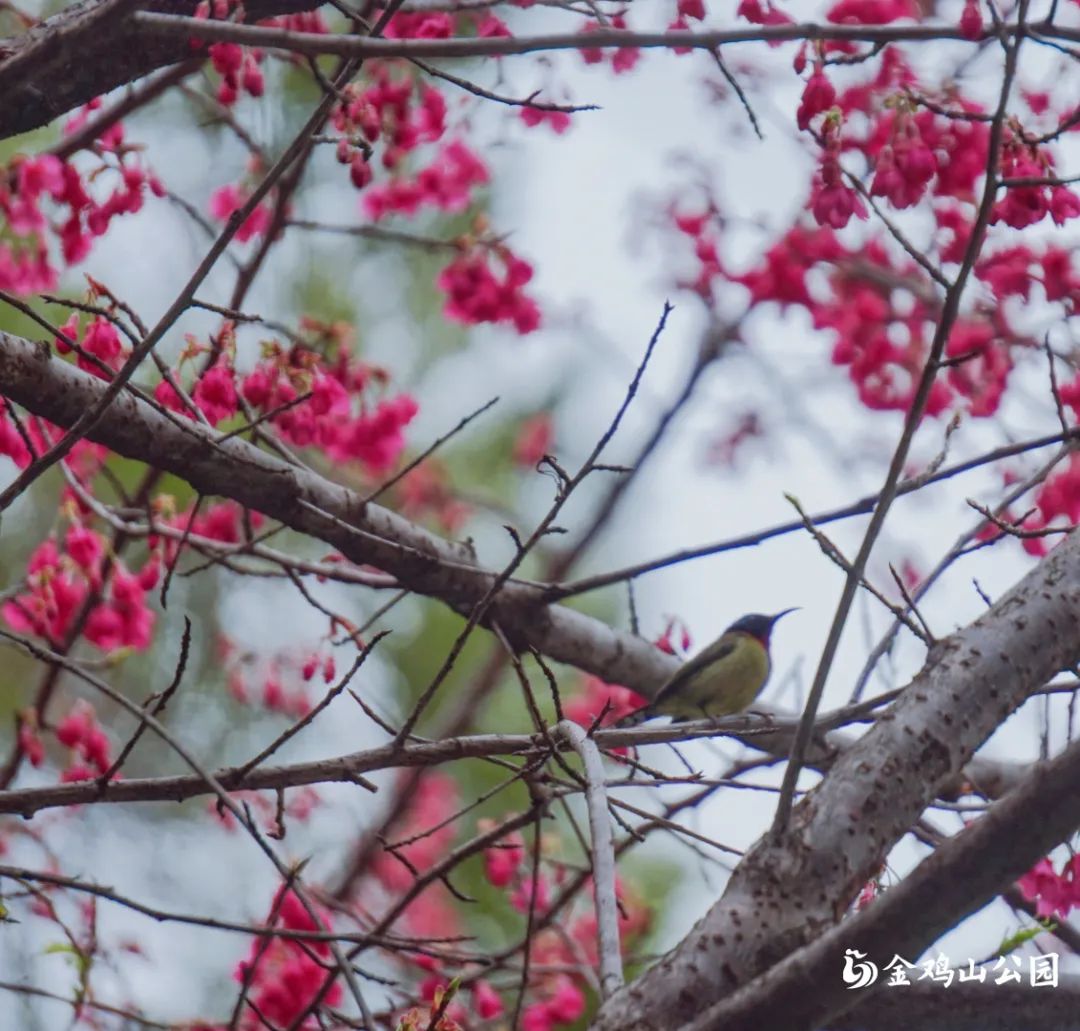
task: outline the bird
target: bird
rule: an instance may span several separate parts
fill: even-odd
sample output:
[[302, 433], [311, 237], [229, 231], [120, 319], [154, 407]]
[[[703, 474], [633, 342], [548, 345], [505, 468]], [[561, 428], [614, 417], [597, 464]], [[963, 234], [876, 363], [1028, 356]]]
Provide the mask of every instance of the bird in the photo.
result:
[[729, 626], [720, 637], [678, 668], [650, 702], [613, 723], [613, 727], [631, 727], [658, 716], [666, 715], [678, 722], [704, 717], [712, 719], [741, 712], [748, 708], [758, 696], [767, 682], [771, 667], [769, 644], [772, 629], [778, 620], [796, 609], [788, 608], [774, 615], [752, 614], [745, 615]]

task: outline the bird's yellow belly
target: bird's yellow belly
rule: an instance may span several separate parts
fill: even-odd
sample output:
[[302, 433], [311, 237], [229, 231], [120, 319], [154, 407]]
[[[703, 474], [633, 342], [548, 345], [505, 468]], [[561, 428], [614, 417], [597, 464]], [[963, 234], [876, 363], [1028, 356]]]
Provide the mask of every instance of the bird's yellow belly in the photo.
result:
[[718, 717], [738, 713], [750, 706], [764, 687], [770, 671], [770, 660], [766, 650], [757, 640], [745, 640], [734, 652], [723, 659], [691, 675], [673, 698], [661, 700], [656, 713], [689, 719], [699, 718], [703, 715]]

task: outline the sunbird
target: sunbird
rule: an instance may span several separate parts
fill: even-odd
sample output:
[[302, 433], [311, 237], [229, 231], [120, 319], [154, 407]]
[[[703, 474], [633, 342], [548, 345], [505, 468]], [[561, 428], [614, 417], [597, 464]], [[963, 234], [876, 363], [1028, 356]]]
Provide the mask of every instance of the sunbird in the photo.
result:
[[702, 718], [714, 718], [738, 713], [748, 708], [763, 690], [770, 673], [769, 639], [774, 625], [782, 617], [796, 609], [790, 608], [773, 615], [751, 614], [742, 617], [726, 629], [720, 637], [678, 668], [649, 703], [617, 721], [614, 727], [630, 727], [655, 717], [665, 715], [678, 722]]

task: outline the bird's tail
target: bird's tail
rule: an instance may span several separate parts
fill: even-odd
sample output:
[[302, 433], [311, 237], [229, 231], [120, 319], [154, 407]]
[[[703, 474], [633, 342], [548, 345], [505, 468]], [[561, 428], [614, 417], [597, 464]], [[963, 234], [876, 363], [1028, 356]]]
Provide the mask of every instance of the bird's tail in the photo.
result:
[[611, 724], [612, 729], [623, 729], [636, 726], [651, 718], [652, 714], [650, 710], [651, 706], [648, 704], [637, 709]]

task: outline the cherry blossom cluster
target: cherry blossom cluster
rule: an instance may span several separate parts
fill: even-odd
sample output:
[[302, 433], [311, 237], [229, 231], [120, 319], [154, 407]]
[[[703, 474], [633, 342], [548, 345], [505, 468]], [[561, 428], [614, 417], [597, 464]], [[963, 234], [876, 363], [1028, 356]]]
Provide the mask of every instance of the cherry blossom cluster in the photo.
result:
[[446, 465], [435, 458], [429, 458], [406, 474], [398, 483], [394, 493], [396, 509], [405, 517], [418, 522], [430, 520], [445, 533], [452, 536], [457, 534], [473, 513], [473, 506], [459, 497], [454, 490]]
[[[254, 48], [246, 48], [234, 43], [219, 42], [208, 45], [207, 51], [212, 66], [221, 78], [216, 94], [218, 102], [228, 108], [237, 102], [242, 90], [254, 97], [262, 97], [265, 87], [264, 77], [260, 66], [263, 59], [261, 50]], [[243, 14], [242, 4], [236, 0], [200, 0], [194, 11], [194, 17], [201, 20], [227, 20], [235, 14], [242, 18]], [[192, 49], [200, 49], [202, 45], [198, 40], [192, 40]]]
[[[926, 360], [938, 313], [933, 303], [908, 285], [919, 282], [917, 264], [911, 259], [898, 260], [879, 238], [848, 246], [829, 228], [810, 229], [797, 224], [764, 253], [760, 264], [743, 273], [728, 272], [716, 249], [717, 233], [711, 215], [675, 215], [675, 227], [692, 239], [698, 266], [696, 275], [682, 285], [708, 297], [720, 281], [741, 284], [748, 292], [752, 307], [774, 301], [783, 308], [802, 308], [809, 314], [816, 329], [830, 331], [833, 338], [832, 362], [847, 369], [862, 404], [873, 410], [908, 410]], [[960, 402], [976, 418], [996, 414], [1014, 364], [1014, 350], [1032, 347], [1032, 340], [1014, 330], [1000, 304], [979, 309], [957, 320], [944, 349], [950, 363], [947, 373], [934, 381], [926, 408], [927, 415], [938, 416]], [[991, 256], [978, 265], [975, 273], [1000, 291], [1008, 284], [1000, 261]], [[810, 289], [811, 272], [827, 274], [827, 290]], [[1027, 251], [1029, 267], [1036, 259]]]
[[[90, 251], [93, 239], [104, 234], [115, 217], [140, 211], [147, 188], [160, 197], [163, 191], [159, 181], [135, 161], [122, 158], [122, 130], [118, 122], [96, 145], [104, 152], [115, 152], [122, 160], [84, 170], [47, 152], [31, 158], [19, 154], [0, 170], [0, 211], [6, 230], [4, 241], [0, 241], [0, 288], [21, 294], [55, 290], [60, 277], [54, 252], [57, 246], [64, 265], [80, 263]], [[102, 185], [112, 181], [113, 187], [102, 195]]]
[[[404, 430], [419, 410], [415, 400], [406, 393], [383, 397], [389, 377], [385, 371], [354, 358], [346, 348], [340, 348], [335, 359], [327, 362], [318, 352], [300, 344], [285, 347], [277, 343], [264, 344], [263, 356], [247, 375], [239, 377], [233, 364], [235, 343], [232, 324], [227, 324], [218, 338], [218, 353], [211, 366], [200, 374], [191, 392], [191, 400], [214, 425], [237, 415], [241, 398], [259, 414], [267, 417], [284, 440], [293, 445], [320, 449], [336, 462], [358, 462], [371, 473], [383, 473], [395, 463], [405, 446]], [[193, 417], [193, 413], [168, 380], [162, 380], [155, 390], [155, 398], [166, 407]], [[192, 341], [183, 360], [191, 359], [207, 349]]]
[[[248, 958], [240, 963], [235, 972], [235, 981], [249, 984], [248, 995], [253, 1005], [244, 1008], [240, 1024], [241, 1031], [256, 1031], [270, 1021], [274, 1026], [315, 1028], [314, 1018], [309, 1018], [299, 1025], [295, 1024], [321, 994], [325, 1005], [335, 1006], [342, 1001], [342, 986], [336, 982], [324, 989], [327, 967], [333, 964], [330, 945], [322, 940], [296, 940], [279, 937], [264, 939], [260, 937], [253, 940]], [[317, 923], [294, 892], [280, 888], [270, 910], [277, 915], [270, 923], [285, 930], [308, 932], [324, 931], [333, 926], [329, 912], [323, 908], [316, 909], [320, 919]]]
[[554, 440], [554, 426], [551, 412], [543, 411], [525, 419], [518, 428], [513, 446], [512, 457], [514, 464], [525, 469], [534, 469], [544, 456], [552, 451]]
[[[894, 209], [912, 208], [927, 195], [973, 203], [977, 184], [987, 169], [990, 137], [989, 118], [980, 104], [953, 93], [927, 102], [920, 98], [915, 74], [896, 48], [886, 50], [873, 78], [838, 93], [822, 60], [830, 50], [852, 51], [850, 44], [816, 44], [818, 55], [803, 91], [796, 118], [799, 129], [815, 133], [821, 148], [819, 169], [811, 195], [811, 209], [819, 224], [841, 230], [853, 216], [866, 217], [865, 207], [855, 188], [844, 181], [840, 160], [845, 153], [858, 152], [873, 171], [869, 194], [886, 199]], [[1053, 182], [1053, 159], [1046, 147], [1028, 136], [1015, 117], [1003, 134], [997, 172], [1009, 185], [992, 210], [991, 223], [1002, 222], [1017, 229], [1038, 223], [1049, 214], [1058, 226], [1080, 214], [1080, 200], [1067, 185]], [[841, 4], [829, 16], [848, 23], [877, 24], [910, 14], [905, 2], [884, 13], [885, 4]], [[805, 44], [796, 58], [796, 69], [801, 71], [807, 61]]]
[[256, 656], [241, 649], [225, 635], [218, 639], [218, 654], [224, 670], [229, 694], [239, 703], [260, 706], [268, 711], [294, 718], [302, 718], [311, 711], [312, 703], [308, 687], [317, 680], [326, 685], [332, 684], [336, 675], [336, 664], [332, 653], [316, 649], [302, 654], [286, 653]]
[[1050, 858], [1043, 858], [1027, 873], [1016, 882], [1025, 898], [1036, 903], [1036, 914], [1041, 918], [1058, 918], [1064, 920], [1074, 908], [1080, 907], [1080, 855], [1073, 855], [1062, 863], [1060, 871], [1056, 871]]
[[351, 84], [342, 89], [342, 99], [332, 112], [331, 123], [340, 135], [336, 153], [339, 162], [349, 165], [352, 182], [358, 189], [367, 186], [373, 179], [368, 160], [372, 146], [379, 142], [382, 146], [382, 164], [387, 170], [399, 167], [404, 157], [422, 144], [440, 141], [446, 130], [447, 105], [443, 93], [433, 86], [391, 62], [377, 64], [369, 85]]
[[[1049, 214], [1055, 224], [1059, 226], [1080, 215], [1080, 198], [1067, 185], [1038, 183], [1054, 176], [1052, 156], [1042, 148], [1025, 140], [1022, 133], [1014, 130], [1008, 134], [1002, 148], [1001, 171], [1003, 178], [1019, 182], [1006, 190], [1004, 198], [996, 203], [992, 211], [991, 223], [1002, 222], [1016, 229], [1022, 229], [1040, 222]], [[1026, 184], [1024, 180], [1036, 180], [1035, 184]]]
[[[69, 750], [70, 761], [61, 774], [63, 783], [90, 779], [105, 774], [112, 766], [111, 745], [108, 736], [98, 722], [96, 712], [91, 704], [80, 698], [72, 706], [68, 713], [53, 729], [56, 740]], [[45, 746], [42, 740], [35, 709], [29, 708], [19, 715], [18, 743], [22, 752], [33, 766], [40, 767], [45, 759]]]
[[[225, 107], [232, 107], [244, 92], [254, 98], [261, 98], [265, 91], [265, 80], [262, 68], [264, 55], [261, 49], [227, 42], [209, 44], [207, 51], [212, 66], [220, 78], [216, 93], [217, 101]], [[312, 33], [326, 33], [328, 29], [320, 11], [305, 11], [260, 20], [257, 24], [289, 31]], [[224, 20], [236, 17], [243, 20], [243, 4], [237, 0], [200, 0], [194, 11], [194, 18]], [[199, 49], [202, 43], [192, 40], [193, 49]]]
[[[687, 30], [691, 28], [691, 21], [703, 21], [707, 15], [705, 0], [677, 0], [676, 7], [676, 18], [668, 26], [669, 30]], [[687, 52], [683, 48], [679, 48], [674, 52], [681, 53]]]
[[[214, 219], [224, 222], [247, 204], [251, 196], [252, 188], [250, 182], [224, 184], [212, 193], [209, 204], [209, 212]], [[270, 206], [264, 198], [255, 206], [236, 230], [235, 239], [243, 244], [256, 236], [264, 235], [269, 230], [271, 215]]]
[[75, 521], [70, 524], [62, 540], [50, 535], [30, 554], [24, 590], [0, 606], [0, 613], [13, 630], [42, 637], [53, 646], [63, 646], [85, 604], [91, 604], [80, 631], [84, 637], [105, 652], [127, 647], [141, 652], [150, 645], [155, 619], [146, 594], [155, 587], [160, 574], [160, 560], [153, 552], [137, 572], [130, 572], [121, 561], [107, 555], [106, 542], [96, 531]]
[[582, 685], [572, 698], [564, 702], [563, 711], [567, 718], [588, 729], [602, 716], [604, 725], [610, 725], [645, 704], [647, 699], [631, 689], [608, 683], [593, 675], [585, 675], [582, 681]]
[[[464, 11], [452, 13], [444, 11], [397, 12], [387, 26], [385, 32], [386, 38], [443, 39], [462, 34], [462, 30], [471, 30], [478, 38], [509, 37], [511, 32], [504, 22], [492, 13], [481, 9], [474, 12]], [[517, 6], [531, 6], [531, 0], [514, 0]]]
[[[459, 830], [445, 818], [458, 807], [458, 786], [452, 778], [437, 772], [428, 772], [418, 781], [408, 809], [397, 822], [395, 829], [396, 843], [376, 854], [370, 868], [373, 882], [385, 896], [388, 905], [393, 905], [397, 896], [411, 888], [416, 877], [423, 875], [444, 858], [456, 839]], [[410, 936], [424, 938], [451, 938], [462, 933], [461, 921], [446, 887], [438, 882], [430, 885], [412, 899], [400, 915], [398, 928], [403, 927]], [[451, 980], [440, 961], [428, 954], [416, 953], [403, 958], [403, 973], [413, 981], [416, 1000], [438, 1005]], [[501, 1011], [501, 1001], [495, 993], [482, 989], [473, 993], [472, 1002], [476, 1016], [483, 1018]], [[467, 1019], [467, 1009], [456, 997], [446, 1006], [445, 1015], [448, 1029]], [[407, 1026], [414, 1015], [428, 1011], [428, 1007], [402, 1006], [400, 1019]]]
[[[582, 47], [578, 50], [586, 64], [593, 65], [609, 62], [613, 73], [620, 74], [632, 70], [641, 58], [641, 52], [639, 48], [629, 47], [606, 51], [595, 47]], [[582, 24], [581, 29], [583, 33], [593, 32], [602, 28], [627, 29], [626, 17], [620, 13], [610, 18], [606, 26], [602, 26], [600, 22], [590, 19]]]
[[55, 735], [58, 742], [71, 750], [73, 761], [62, 773], [61, 779], [66, 782], [90, 779], [96, 775], [106, 774], [112, 763], [110, 740], [98, 722], [95, 708], [84, 699], [79, 699], [73, 705], [70, 711], [56, 726]]
[[[590, 730], [599, 719], [602, 725], [609, 726], [647, 703], [647, 699], [631, 689], [608, 683], [593, 675], [585, 675], [573, 697], [563, 703], [563, 711], [567, 718]], [[684, 655], [692, 646], [692, 638], [688, 629], [679, 618], [669, 618], [664, 630], [654, 642], [658, 649], [670, 655]]]
[[519, 116], [524, 125], [531, 128], [546, 124], [556, 135], [562, 135], [571, 127], [571, 117], [570, 112], [541, 109], [534, 106], [525, 105], [520, 108]]
[[[276, 797], [276, 793], [244, 790], [229, 793], [233, 798], [261, 821], [267, 834], [274, 837], [281, 837], [287, 821], [305, 824], [322, 804], [322, 798], [316, 788], [305, 786], [291, 789], [283, 798]], [[227, 832], [236, 833], [242, 829], [232, 811], [220, 805], [215, 797], [206, 803], [206, 813]]]
[[80, 316], [73, 313], [61, 328], [62, 336], [58, 335], [54, 341], [56, 349], [61, 355], [71, 353], [73, 344], [78, 345], [77, 363], [78, 367], [102, 379], [109, 379], [109, 370], [117, 371], [125, 356], [125, 347], [116, 325], [105, 317], [97, 316], [92, 319], [80, 330]]
[[[1036, 532], [1052, 527], [1070, 528], [1080, 523], [1080, 456], [1072, 453], [1047, 479], [1036, 491], [1034, 497], [1034, 510], [1021, 520], [1021, 530], [1034, 532], [1034, 535], [1021, 537], [1021, 543], [1025, 551], [1036, 557], [1040, 557], [1048, 552], [1054, 541], [1052, 536], [1040, 535]], [[982, 536], [991, 539], [999, 534], [997, 528], [987, 527]]]
[[[532, 265], [512, 253], [505, 245], [476, 245], [463, 253], [442, 270], [437, 279], [437, 285], [448, 295], [443, 311], [448, 319], [467, 325], [486, 323], [509, 323], [521, 334], [530, 333], [539, 327], [542, 318], [536, 301], [523, 290], [533, 277]], [[501, 268], [493, 267], [492, 259], [497, 260]]]
[[399, 177], [370, 187], [363, 196], [363, 208], [372, 221], [378, 221], [390, 214], [414, 215], [425, 206], [450, 213], [465, 211], [471, 205], [473, 188], [489, 182], [489, 172], [483, 161], [462, 141], [456, 139], [443, 147], [430, 164], [412, 177]]

